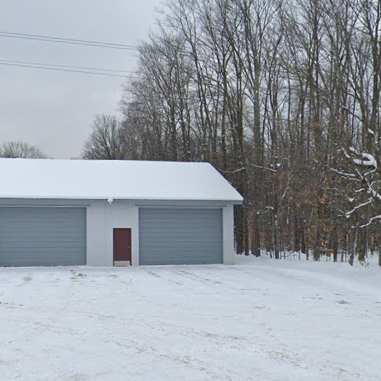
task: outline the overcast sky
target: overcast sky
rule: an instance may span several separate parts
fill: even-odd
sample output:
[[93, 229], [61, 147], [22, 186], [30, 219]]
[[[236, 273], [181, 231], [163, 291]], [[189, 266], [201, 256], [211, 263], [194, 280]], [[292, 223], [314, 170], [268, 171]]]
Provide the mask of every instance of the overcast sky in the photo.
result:
[[[90, 133], [92, 120], [97, 113], [118, 113], [123, 78], [117, 78], [33, 69], [12, 67], [0, 65], [0, 143], [8, 141], [22, 141], [36, 145], [48, 156], [56, 158], [79, 157], [84, 141]], [[0, 0], [0, 32], [7, 32], [55, 36], [76, 39], [100, 41], [131, 45], [136, 45], [147, 37], [150, 29], [155, 23], [155, 8], [162, 6], [164, 0], [11, 0]], [[65, 65], [95, 67], [122, 70], [132, 70], [136, 67], [137, 53], [133, 51], [108, 49], [0, 37], [0, 60], [39, 62]]]

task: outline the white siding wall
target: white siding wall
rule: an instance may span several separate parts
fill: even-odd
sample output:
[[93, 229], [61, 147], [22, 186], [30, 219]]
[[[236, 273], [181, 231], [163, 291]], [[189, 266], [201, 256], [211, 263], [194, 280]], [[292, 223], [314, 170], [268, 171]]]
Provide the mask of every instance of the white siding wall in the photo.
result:
[[[87, 264], [90, 266], [113, 266], [113, 228], [131, 228], [132, 234], [132, 265], [139, 265], [139, 208], [131, 202], [113, 202], [111, 205], [106, 202], [100, 201], [93, 201], [87, 209]], [[222, 208], [223, 228], [223, 263], [227, 265], [234, 264], [234, 218], [233, 205], [229, 205]]]
[[106, 202], [99, 202], [93, 201], [87, 211], [87, 264], [90, 266], [113, 266], [113, 228], [131, 228], [132, 238], [132, 265], [139, 265], [138, 217], [138, 207], [132, 204], [128, 203], [115, 202], [110, 205]]

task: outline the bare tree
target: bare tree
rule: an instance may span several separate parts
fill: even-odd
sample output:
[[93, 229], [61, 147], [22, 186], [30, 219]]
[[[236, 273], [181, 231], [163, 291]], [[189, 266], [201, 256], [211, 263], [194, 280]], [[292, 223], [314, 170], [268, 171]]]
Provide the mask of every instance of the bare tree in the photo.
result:
[[24, 158], [43, 159], [48, 157], [36, 146], [21, 142], [8, 142], [0, 146], [0, 157], [11, 158]]
[[129, 158], [122, 132], [122, 128], [116, 117], [109, 115], [99, 115], [96, 116], [92, 126], [92, 131], [90, 136], [85, 143], [82, 156], [85, 159], [123, 160]]

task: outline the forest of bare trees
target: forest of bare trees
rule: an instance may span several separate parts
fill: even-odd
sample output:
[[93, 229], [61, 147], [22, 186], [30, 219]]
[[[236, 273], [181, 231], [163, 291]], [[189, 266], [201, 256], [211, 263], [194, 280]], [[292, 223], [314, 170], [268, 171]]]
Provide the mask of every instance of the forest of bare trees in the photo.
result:
[[36, 146], [24, 142], [14, 141], [6, 142], [0, 145], [0, 158], [24, 158], [43, 159], [48, 157]]
[[[279, 259], [287, 251], [301, 252], [316, 260], [327, 254], [334, 260], [348, 260], [351, 264], [356, 256], [363, 262], [367, 251], [380, 251], [381, 241], [378, 223], [381, 219], [381, 197], [379, 160], [381, 145], [380, 107], [381, 55], [381, 0], [176, 0], [169, 3], [162, 12], [156, 32], [139, 48], [139, 63], [135, 77], [126, 83], [121, 103], [123, 118], [119, 122], [109, 116], [99, 117], [95, 123], [110, 122], [110, 136], [116, 137], [117, 156], [104, 158], [154, 160], [209, 161], [244, 195], [244, 205], [236, 209], [236, 252], [257, 255], [264, 249]], [[103, 158], [91, 153], [97, 135], [96, 127], [87, 143], [84, 157]]]

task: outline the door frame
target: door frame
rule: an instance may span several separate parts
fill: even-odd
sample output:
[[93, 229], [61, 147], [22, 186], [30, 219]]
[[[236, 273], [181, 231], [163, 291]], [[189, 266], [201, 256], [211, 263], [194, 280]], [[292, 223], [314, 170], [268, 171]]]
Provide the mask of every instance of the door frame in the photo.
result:
[[[132, 229], [130, 228], [113, 228], [113, 266], [117, 267], [121, 267], [130, 266], [132, 263]], [[125, 260], [115, 260], [115, 256], [116, 244], [115, 246], [116, 234], [118, 232], [128, 232], [128, 236], [129, 246], [128, 245], [129, 250], [127, 250], [127, 259]]]

